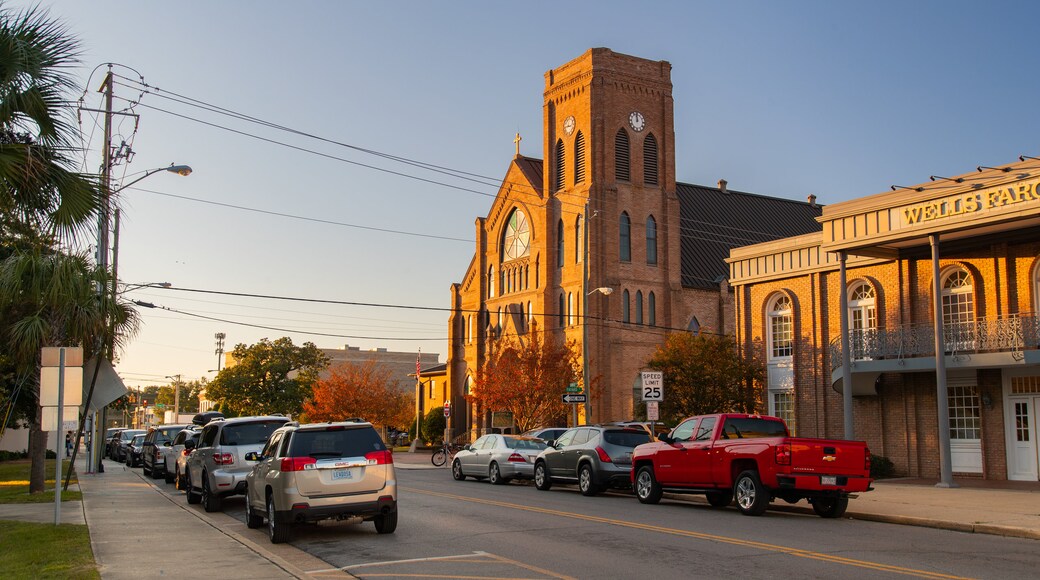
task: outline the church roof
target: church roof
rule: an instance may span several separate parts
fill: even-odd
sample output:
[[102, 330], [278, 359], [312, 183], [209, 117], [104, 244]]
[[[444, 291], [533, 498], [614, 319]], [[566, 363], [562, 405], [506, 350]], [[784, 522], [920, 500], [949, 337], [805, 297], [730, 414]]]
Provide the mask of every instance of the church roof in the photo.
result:
[[822, 212], [822, 206], [798, 201], [717, 188], [676, 182], [676, 191], [680, 205], [682, 287], [717, 288], [720, 282], [729, 275], [726, 261], [732, 248], [803, 234], [819, 232], [821, 228], [816, 219]]
[[541, 159], [526, 157], [518, 154], [514, 159], [514, 161], [523, 174], [527, 177], [530, 182], [536, 189], [540, 193], [542, 187], [543, 171], [543, 162]]

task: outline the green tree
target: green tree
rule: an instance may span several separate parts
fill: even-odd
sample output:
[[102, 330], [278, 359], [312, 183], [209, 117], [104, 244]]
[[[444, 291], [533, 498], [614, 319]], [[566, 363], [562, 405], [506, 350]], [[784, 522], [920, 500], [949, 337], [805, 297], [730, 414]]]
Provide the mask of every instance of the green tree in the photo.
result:
[[43, 346], [82, 346], [86, 360], [102, 351], [111, 333], [115, 331], [114, 344], [119, 348], [137, 332], [138, 316], [133, 308], [107, 294], [99, 296], [96, 289], [112, 282], [110, 273], [91, 263], [86, 256], [43, 252], [17, 252], [0, 263], [0, 344], [4, 345], [15, 372], [11, 391], [17, 392], [16, 414], [31, 424], [29, 446], [30, 456], [33, 460], [30, 476], [30, 493], [42, 492], [44, 488], [44, 455], [47, 442], [41, 423], [42, 411], [38, 404], [40, 355]]
[[421, 436], [422, 440], [438, 445], [442, 443], [446, 426], [446, 420], [442, 408], [438, 407], [428, 412], [422, 423], [422, 431]]
[[296, 415], [302, 411], [303, 402], [311, 396], [312, 388], [320, 373], [329, 363], [329, 358], [310, 341], [296, 347], [290, 338], [284, 337], [273, 341], [265, 338], [253, 345], [237, 344], [231, 355], [234, 363], [223, 369], [207, 387], [207, 398], [220, 403], [220, 407], [241, 415], [280, 413]]
[[79, 134], [76, 127], [72, 108], [67, 106], [68, 94], [74, 92], [76, 81], [72, 73], [79, 62], [80, 47], [78, 41], [70, 35], [65, 24], [51, 18], [46, 10], [35, 7], [17, 11], [9, 9], [0, 1], [0, 215], [5, 219], [0, 234], [37, 243], [49, 232], [73, 237], [91, 227], [100, 205], [101, 195], [97, 177], [76, 172]]
[[167, 410], [174, 410], [175, 398], [175, 387], [179, 384], [181, 391], [178, 412], [183, 413], [197, 412], [199, 408], [200, 393], [208, 387], [207, 379], [204, 377], [200, 379], [189, 381], [173, 381], [169, 386], [159, 386], [157, 396], [157, 404], [163, 404]]
[[659, 347], [647, 365], [651, 369], [663, 371], [664, 401], [661, 406], [661, 418], [671, 425], [687, 416], [723, 412], [755, 412], [762, 406], [761, 387], [766, 371], [760, 361], [741, 357], [733, 337], [706, 334], [674, 333], [668, 336], [665, 343]]

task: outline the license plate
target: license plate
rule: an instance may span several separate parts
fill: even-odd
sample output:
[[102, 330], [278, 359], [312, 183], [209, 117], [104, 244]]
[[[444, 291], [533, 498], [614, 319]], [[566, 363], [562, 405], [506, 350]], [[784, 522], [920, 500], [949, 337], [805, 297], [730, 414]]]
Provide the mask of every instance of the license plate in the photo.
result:
[[332, 479], [334, 480], [353, 479], [353, 475], [351, 469], [336, 469], [332, 471]]
[[821, 485], [837, 485], [837, 480], [836, 476], [821, 476]]

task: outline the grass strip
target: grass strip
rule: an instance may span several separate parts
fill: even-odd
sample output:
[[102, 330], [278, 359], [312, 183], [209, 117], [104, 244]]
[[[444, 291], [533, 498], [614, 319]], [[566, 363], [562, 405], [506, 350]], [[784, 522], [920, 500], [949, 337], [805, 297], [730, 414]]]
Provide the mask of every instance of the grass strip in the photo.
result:
[[100, 579], [91, 549], [88, 530], [85, 525], [63, 524], [59, 525], [0, 520], [0, 546], [4, 547], [0, 552], [0, 574], [6, 579], [29, 579], [52, 578], [75, 579]]
[[[46, 466], [45, 470], [46, 478], [45, 482], [46, 492], [29, 495], [29, 483], [31, 460], [0, 461], [0, 503], [54, 503], [54, 459], [46, 460]], [[74, 472], [70, 483], [70, 490], [62, 491], [62, 501], [77, 501], [82, 499], [81, 492], [71, 490], [71, 484], [78, 481]], [[68, 468], [68, 461], [63, 461], [63, 474]]]

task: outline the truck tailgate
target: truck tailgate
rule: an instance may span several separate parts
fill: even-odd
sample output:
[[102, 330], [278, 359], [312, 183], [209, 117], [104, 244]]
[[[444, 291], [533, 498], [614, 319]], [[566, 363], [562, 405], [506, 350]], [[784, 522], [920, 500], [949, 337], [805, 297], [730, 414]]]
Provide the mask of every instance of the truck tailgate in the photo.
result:
[[865, 476], [869, 473], [866, 464], [866, 443], [859, 441], [844, 441], [820, 439], [798, 438], [790, 438], [786, 440], [791, 445], [791, 473], [813, 473], [833, 475]]

